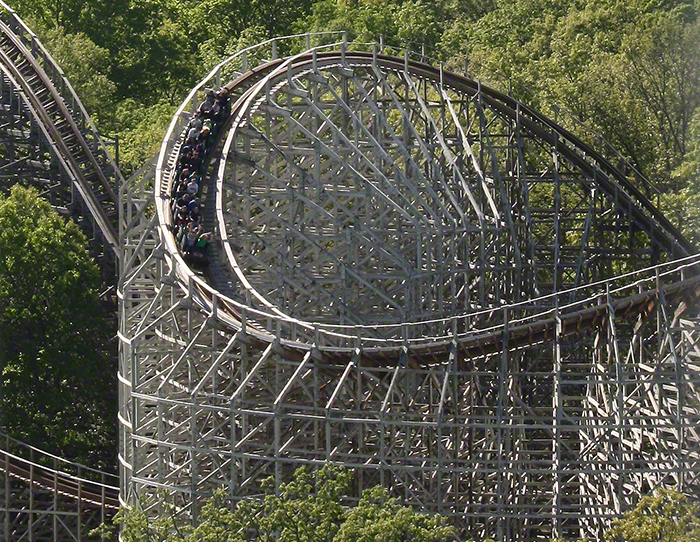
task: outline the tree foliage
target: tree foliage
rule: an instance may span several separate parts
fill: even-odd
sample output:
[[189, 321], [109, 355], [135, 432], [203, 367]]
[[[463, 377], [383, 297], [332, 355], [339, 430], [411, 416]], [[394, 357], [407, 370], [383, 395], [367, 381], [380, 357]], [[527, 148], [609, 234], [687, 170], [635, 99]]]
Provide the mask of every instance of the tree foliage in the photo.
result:
[[133, 99], [128, 99], [120, 102], [116, 107], [111, 125], [119, 136], [119, 150], [120, 168], [123, 174], [127, 177], [142, 166], [147, 160], [159, 152], [163, 137], [176, 110], [175, 106], [165, 99], [149, 106], [144, 105]]
[[86, 238], [74, 223], [64, 221], [34, 190], [15, 185], [8, 198], [0, 196], [0, 426], [14, 438], [96, 466], [114, 460], [114, 409], [116, 403], [113, 382], [116, 367], [110, 366], [114, 356], [104, 350], [110, 336], [108, 319], [99, 306], [100, 270], [88, 255]]
[[660, 488], [654, 494], [642, 498], [635, 508], [613, 523], [612, 528], [606, 532], [605, 539], [611, 542], [695, 542], [700, 540], [700, 509], [697, 504], [690, 503], [685, 495], [674, 490]]
[[[475, 74], [487, 81], [510, 79], [527, 85], [515, 91], [530, 104], [547, 110], [546, 104], [554, 100], [593, 127], [629, 158], [637, 169], [669, 191], [684, 187], [670, 186], [670, 175], [683, 161], [690, 143], [690, 124], [700, 105], [700, 25], [697, 5], [689, 0], [526, 0], [475, 2], [448, 0], [304, 0], [297, 2], [261, 0], [23, 0], [16, 8], [41, 26], [71, 77], [83, 82], [92, 71], [110, 79], [79, 85], [88, 102], [100, 101], [102, 108], [90, 107], [103, 120], [110, 120], [101, 110], [117, 111], [116, 105], [107, 102], [130, 99], [143, 107], [178, 101], [215, 60], [234, 49], [243, 34], [251, 32], [266, 38], [298, 31], [346, 30], [355, 38], [369, 42], [384, 34], [388, 42], [425, 43], [433, 54], [461, 67], [466, 60]], [[91, 95], [97, 88], [109, 94], [114, 87], [113, 100], [103, 92], [93, 100]], [[103, 50], [107, 52], [111, 65], [105, 70]], [[51, 38], [51, 30], [65, 38]], [[111, 131], [126, 129], [121, 123]]]
[[96, 45], [92, 40], [83, 33], [73, 34], [67, 34], [63, 28], [59, 26], [47, 31], [43, 38], [44, 45], [49, 49], [54, 59], [66, 74], [71, 84], [85, 107], [95, 122], [109, 121], [117, 85], [110, 78], [110, 64], [109, 51]]
[[332, 30], [344, 30], [349, 32], [349, 38], [364, 42], [375, 42], [381, 35], [391, 44], [413, 44], [417, 46], [424, 44], [430, 48], [436, 48], [441, 39], [444, 25], [455, 12], [455, 7], [444, 0], [429, 2], [421, 0], [362, 0], [352, 1], [330, 0], [319, 0], [313, 4], [310, 15], [296, 23], [296, 28], [300, 31], [318, 32]]
[[512, 79], [528, 86], [523, 98], [546, 111], [548, 102], [555, 101], [569, 110], [604, 136], [631, 161], [637, 169], [666, 190], [673, 188], [668, 181], [686, 153], [691, 119], [700, 106], [700, 38], [697, 14], [693, 5], [683, 1], [659, 2], [609, 0], [584, 2], [540, 0], [519, 0], [502, 4], [466, 30], [468, 38], [462, 41], [461, 54], [469, 58], [476, 74], [487, 79]]
[[455, 532], [441, 517], [418, 513], [389, 496], [384, 489], [377, 487], [365, 490], [358, 504], [353, 507], [343, 506], [349, 492], [352, 475], [350, 471], [330, 465], [311, 473], [304, 468], [298, 469], [289, 483], [283, 484], [277, 494], [272, 478], [263, 483], [264, 497], [259, 500], [244, 500], [231, 507], [221, 490], [201, 508], [198, 525], [194, 528], [183, 524], [175, 516], [172, 509], [165, 506], [167, 512], [151, 520], [140, 510], [122, 510], [114, 521], [122, 524], [121, 537], [124, 542], [367, 542], [443, 542], [455, 539]]

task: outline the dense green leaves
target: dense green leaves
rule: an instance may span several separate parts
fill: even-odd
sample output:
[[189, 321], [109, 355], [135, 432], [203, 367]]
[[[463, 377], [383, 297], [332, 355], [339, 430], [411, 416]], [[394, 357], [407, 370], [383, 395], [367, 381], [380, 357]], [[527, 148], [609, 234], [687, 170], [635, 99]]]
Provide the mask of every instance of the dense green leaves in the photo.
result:
[[[319, 471], [309, 472], [303, 468], [298, 469], [289, 483], [281, 487], [277, 495], [271, 478], [263, 484], [264, 498], [260, 500], [243, 500], [232, 506], [221, 490], [202, 507], [198, 527], [192, 527], [176, 517], [174, 508], [164, 501], [159, 504], [164, 513], [152, 519], [140, 509], [122, 509], [115, 519], [115, 524], [121, 524], [121, 537], [124, 542], [423, 542], [444, 542], [457, 540], [455, 529], [439, 516], [417, 513], [389, 496], [383, 488], [375, 487], [365, 490], [356, 506], [344, 506], [353, 474], [342, 468], [328, 465]], [[642, 498], [635, 508], [613, 522], [612, 527], [605, 532], [605, 540], [609, 542], [695, 542], [700, 540], [700, 509], [697, 504], [690, 503], [684, 494], [660, 487], [654, 494]]]
[[109, 121], [116, 89], [116, 85], [110, 78], [111, 61], [109, 57], [109, 51], [104, 48], [98, 46], [84, 34], [66, 34], [62, 27], [55, 27], [47, 31], [43, 39], [44, 44], [58, 64], [69, 77], [70, 82], [88, 112], [96, 122]]
[[100, 308], [99, 295], [100, 277], [99, 270], [88, 254], [86, 240], [74, 223], [65, 223], [35, 191], [16, 185], [8, 198], [0, 197], [0, 424], [12, 437], [93, 464], [103, 464], [113, 458], [114, 419], [113, 410], [115, 404], [113, 355], [104, 349], [110, 337], [109, 320]]
[[[198, 527], [192, 527], [177, 519], [173, 508], [163, 502], [159, 505], [165, 512], [155, 518], [150, 518], [141, 510], [122, 510], [114, 521], [122, 526], [121, 534], [123, 542], [406, 542], [444, 542], [456, 540], [455, 531], [439, 516], [417, 513], [389, 496], [384, 488], [376, 487], [365, 490], [356, 506], [344, 506], [352, 479], [351, 471], [329, 465], [319, 471], [309, 472], [303, 468], [298, 469], [289, 483], [281, 486], [277, 495], [271, 479], [264, 483], [264, 499], [240, 501], [232, 507], [221, 490], [201, 508]], [[695, 542], [700, 539], [700, 510], [696, 504], [689, 503], [686, 496], [676, 491], [660, 488], [654, 494], [643, 498], [636, 507], [614, 522], [605, 535], [607, 542]]]
[[689, 503], [686, 496], [676, 491], [660, 488], [655, 494], [644, 497], [635, 508], [613, 523], [613, 527], [606, 533], [605, 539], [612, 542], [697, 542], [700, 538], [700, 508], [695, 504]]
[[401, 542], [408, 540], [415, 542], [444, 541], [456, 539], [453, 528], [447, 526], [439, 517], [416, 513], [410, 508], [400, 505], [396, 499], [390, 498], [384, 488], [376, 487], [365, 490], [358, 506], [350, 511], [334, 542]]
[[[76, 84], [100, 120], [112, 120], [108, 113], [117, 110], [109, 96], [115, 88], [114, 100], [130, 99], [147, 108], [158, 103], [175, 103], [216, 60], [235, 49], [240, 37], [251, 30], [262, 39], [295, 31], [348, 30], [351, 36], [368, 42], [383, 34], [388, 42], [421, 43], [438, 48], [430, 52], [462, 67], [467, 60], [473, 72], [487, 81], [516, 81], [528, 87], [513, 87], [520, 97], [550, 113], [547, 102], [556, 101], [601, 133], [642, 172], [670, 191], [669, 176], [683, 161], [688, 145], [690, 121], [700, 105], [700, 26], [695, 3], [684, 0], [562, 0], [526, 0], [479, 2], [404, 0], [303, 0], [299, 2], [260, 0], [25, 0], [17, 8], [38, 24]], [[114, 123], [107, 123], [110, 132], [135, 128]], [[111, 78], [89, 81], [88, 72]], [[60, 26], [59, 40], [47, 32]], [[103, 51], [107, 52], [112, 63], [106, 69]]]
[[531, 89], [522, 96], [536, 106], [547, 110], [549, 101], [556, 101], [599, 132], [626, 156], [638, 170], [661, 186], [662, 190], [670, 190], [669, 177], [687, 152], [689, 121], [700, 105], [699, 37], [695, 11], [689, 4], [682, 2], [654, 2], [613, 0], [577, 2], [552, 2], [548, 0], [520, 0], [502, 5], [470, 27], [463, 53], [468, 56], [476, 73], [487, 79], [513, 79], [524, 83]]
[[151, 520], [141, 510], [121, 511], [115, 522], [122, 522], [121, 538], [125, 542], [373, 542], [444, 542], [455, 539], [455, 529], [446, 525], [442, 517], [416, 513], [413, 509], [401, 505], [381, 488], [377, 487], [366, 490], [355, 507], [343, 506], [349, 492], [352, 474], [344, 469], [329, 465], [318, 471], [310, 472], [303, 468], [298, 469], [289, 483], [283, 484], [276, 495], [272, 479], [263, 484], [264, 499], [241, 501], [230, 509], [223, 492], [219, 492], [202, 507], [197, 528], [192, 528], [177, 520], [168, 506], [164, 504], [165, 513]]
[[298, 22], [296, 26], [299, 31], [310, 31], [345, 30], [349, 32], [350, 38], [366, 42], [375, 42], [381, 35], [391, 44], [412, 44], [418, 47], [422, 44], [435, 48], [442, 38], [443, 27], [456, 10], [445, 1], [427, 2], [420, 0], [362, 0], [351, 2], [336, 0], [320, 0], [313, 4], [311, 16]]

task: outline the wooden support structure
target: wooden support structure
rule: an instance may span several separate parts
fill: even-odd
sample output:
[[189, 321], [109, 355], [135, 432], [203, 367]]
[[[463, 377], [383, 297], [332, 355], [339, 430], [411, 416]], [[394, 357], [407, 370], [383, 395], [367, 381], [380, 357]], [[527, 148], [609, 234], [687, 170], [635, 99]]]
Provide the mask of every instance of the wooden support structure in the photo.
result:
[[[353, 497], [379, 483], [407, 503], [448, 516], [466, 537], [512, 540], [599, 537], [608, 524], [654, 487], [671, 484], [691, 494], [700, 493], [699, 389], [700, 385], [699, 258], [694, 249], [628, 179], [593, 147], [515, 99], [412, 53], [379, 45], [349, 44], [344, 34], [307, 35], [270, 40], [243, 50], [220, 64], [191, 92], [172, 121], [158, 158], [124, 182], [60, 70], [53, 70], [56, 81], [23, 73], [15, 56], [44, 49], [4, 4], [0, 99], [0, 176], [32, 179], [54, 204], [90, 224], [104, 254], [118, 258], [121, 503], [141, 502], [152, 515], [158, 513], [163, 488], [182, 515], [196, 522], [201, 501], [222, 485], [234, 500], [260, 495], [260, 481], [271, 476], [279, 489], [297, 467], [335, 463], [355, 470]], [[233, 109], [206, 166], [204, 222], [215, 234], [208, 270], [192, 268], [182, 256], [174, 236], [170, 197], [183, 131], [206, 90], [227, 81]], [[35, 463], [13, 468], [5, 454], [3, 528], [15, 533], [10, 498], [13, 472], [30, 488], [47, 486], [48, 474], [35, 475]], [[36, 80], [75, 98], [54, 101], [65, 123], [40, 98]], [[33, 539], [38, 523], [36, 493], [29, 491], [26, 537]], [[21, 68], [37, 70], [51, 59], [44, 53]], [[67, 482], [55, 474], [54, 501]], [[83, 536], [79, 520], [70, 536]]]
[[[157, 511], [156, 489], [167, 488], [181, 512], [196, 520], [201, 499], [223, 485], [234, 500], [259, 495], [260, 482], [271, 475], [279, 488], [300, 465], [319, 467], [329, 461], [355, 470], [355, 499], [363, 489], [380, 483], [408, 503], [449, 516], [465, 535], [510, 540], [599, 537], [611, 519], [633, 506], [640, 496], [660, 485], [676, 485], [691, 493], [700, 489], [697, 425], [700, 406], [691, 400], [700, 384], [697, 314], [698, 256], [667, 220], [606, 159], [570, 133], [512, 98], [411, 56], [343, 42], [313, 47], [318, 35], [276, 39], [276, 51], [306, 50], [292, 57], [276, 58], [268, 41], [222, 62], [193, 90], [170, 125], [152, 181], [145, 179], [136, 198], [146, 210], [138, 233], [126, 230], [122, 274], [121, 355], [123, 499], [142, 497]], [[169, 197], [181, 136], [205, 89], [227, 79], [234, 107], [207, 170], [205, 222], [216, 234], [209, 271], [193, 270], [180, 255], [172, 235]], [[151, 181], [158, 196], [147, 204]]]

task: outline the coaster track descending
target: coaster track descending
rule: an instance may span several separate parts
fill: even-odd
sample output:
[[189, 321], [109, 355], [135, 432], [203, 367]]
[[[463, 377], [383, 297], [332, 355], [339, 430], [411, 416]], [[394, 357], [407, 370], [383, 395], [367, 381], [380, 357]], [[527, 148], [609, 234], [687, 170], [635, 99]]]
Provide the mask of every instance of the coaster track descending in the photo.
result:
[[[0, 3], [0, 150], [3, 189], [20, 179], [36, 185], [42, 194], [60, 211], [72, 217], [80, 224], [90, 240], [93, 253], [99, 257], [106, 283], [115, 286], [119, 250], [119, 210], [117, 192], [124, 182], [104, 143], [61, 70], [35, 36], [6, 4]], [[88, 539], [89, 532], [110, 521], [119, 508], [117, 476], [74, 464], [0, 435], [0, 538], [9, 542], [16, 540], [66, 542]], [[96, 539], [109, 540], [113, 536], [106, 533]]]
[[43, 161], [42, 152], [50, 151], [51, 161], [59, 163], [61, 182], [59, 187], [47, 187], [47, 180], [41, 178], [40, 189], [51, 192], [50, 198], [55, 205], [73, 207], [72, 214], [80, 221], [89, 221], [92, 235], [101, 246], [105, 257], [115, 263], [119, 250], [119, 212], [117, 192], [124, 180], [104, 143], [62, 71], [35, 36], [7, 5], [0, 1], [0, 69], [2, 73], [4, 112], [10, 123], [20, 129], [28, 127], [27, 142], [41, 140], [35, 148], [22, 148], [18, 144], [5, 144], [3, 160], [12, 163], [16, 175], [24, 172], [16, 165], [21, 162], [35, 163]]

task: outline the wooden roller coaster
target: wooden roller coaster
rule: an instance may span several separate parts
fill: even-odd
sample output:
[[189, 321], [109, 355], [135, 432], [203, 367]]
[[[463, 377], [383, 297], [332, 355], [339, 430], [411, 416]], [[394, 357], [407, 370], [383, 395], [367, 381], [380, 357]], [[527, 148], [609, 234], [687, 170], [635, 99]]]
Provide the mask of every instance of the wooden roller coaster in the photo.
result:
[[[641, 494], [665, 483], [693, 492], [700, 488], [699, 420], [700, 342], [697, 308], [700, 257], [677, 229], [599, 149], [513, 98], [408, 51], [356, 43], [334, 33], [277, 38], [240, 51], [217, 66], [188, 96], [171, 122], [156, 164], [125, 181], [59, 67], [12, 10], [0, 2], [0, 102], [22, 152], [7, 161], [58, 164], [49, 197], [84, 222], [109, 265], [118, 264], [121, 503], [137, 503], [156, 513], [159, 490], [166, 489], [182, 516], [196, 522], [201, 500], [222, 485], [234, 500], [258, 495], [261, 480], [271, 476], [279, 488], [297, 467], [334, 462], [355, 470], [355, 495], [378, 482], [408, 503], [449, 516], [466, 536], [528, 541], [566, 536], [594, 538]], [[56, 459], [31, 449], [24, 455], [7, 445], [0, 453], [4, 492], [3, 525], [6, 540], [79, 540], [118, 509], [116, 482], [72, 464], [66, 472]], [[171, 208], [180, 155], [190, 119], [208, 88], [229, 90], [232, 112], [218, 128], [202, 170], [204, 224], [214, 235], [206, 271], [189, 264], [180, 250]]]

